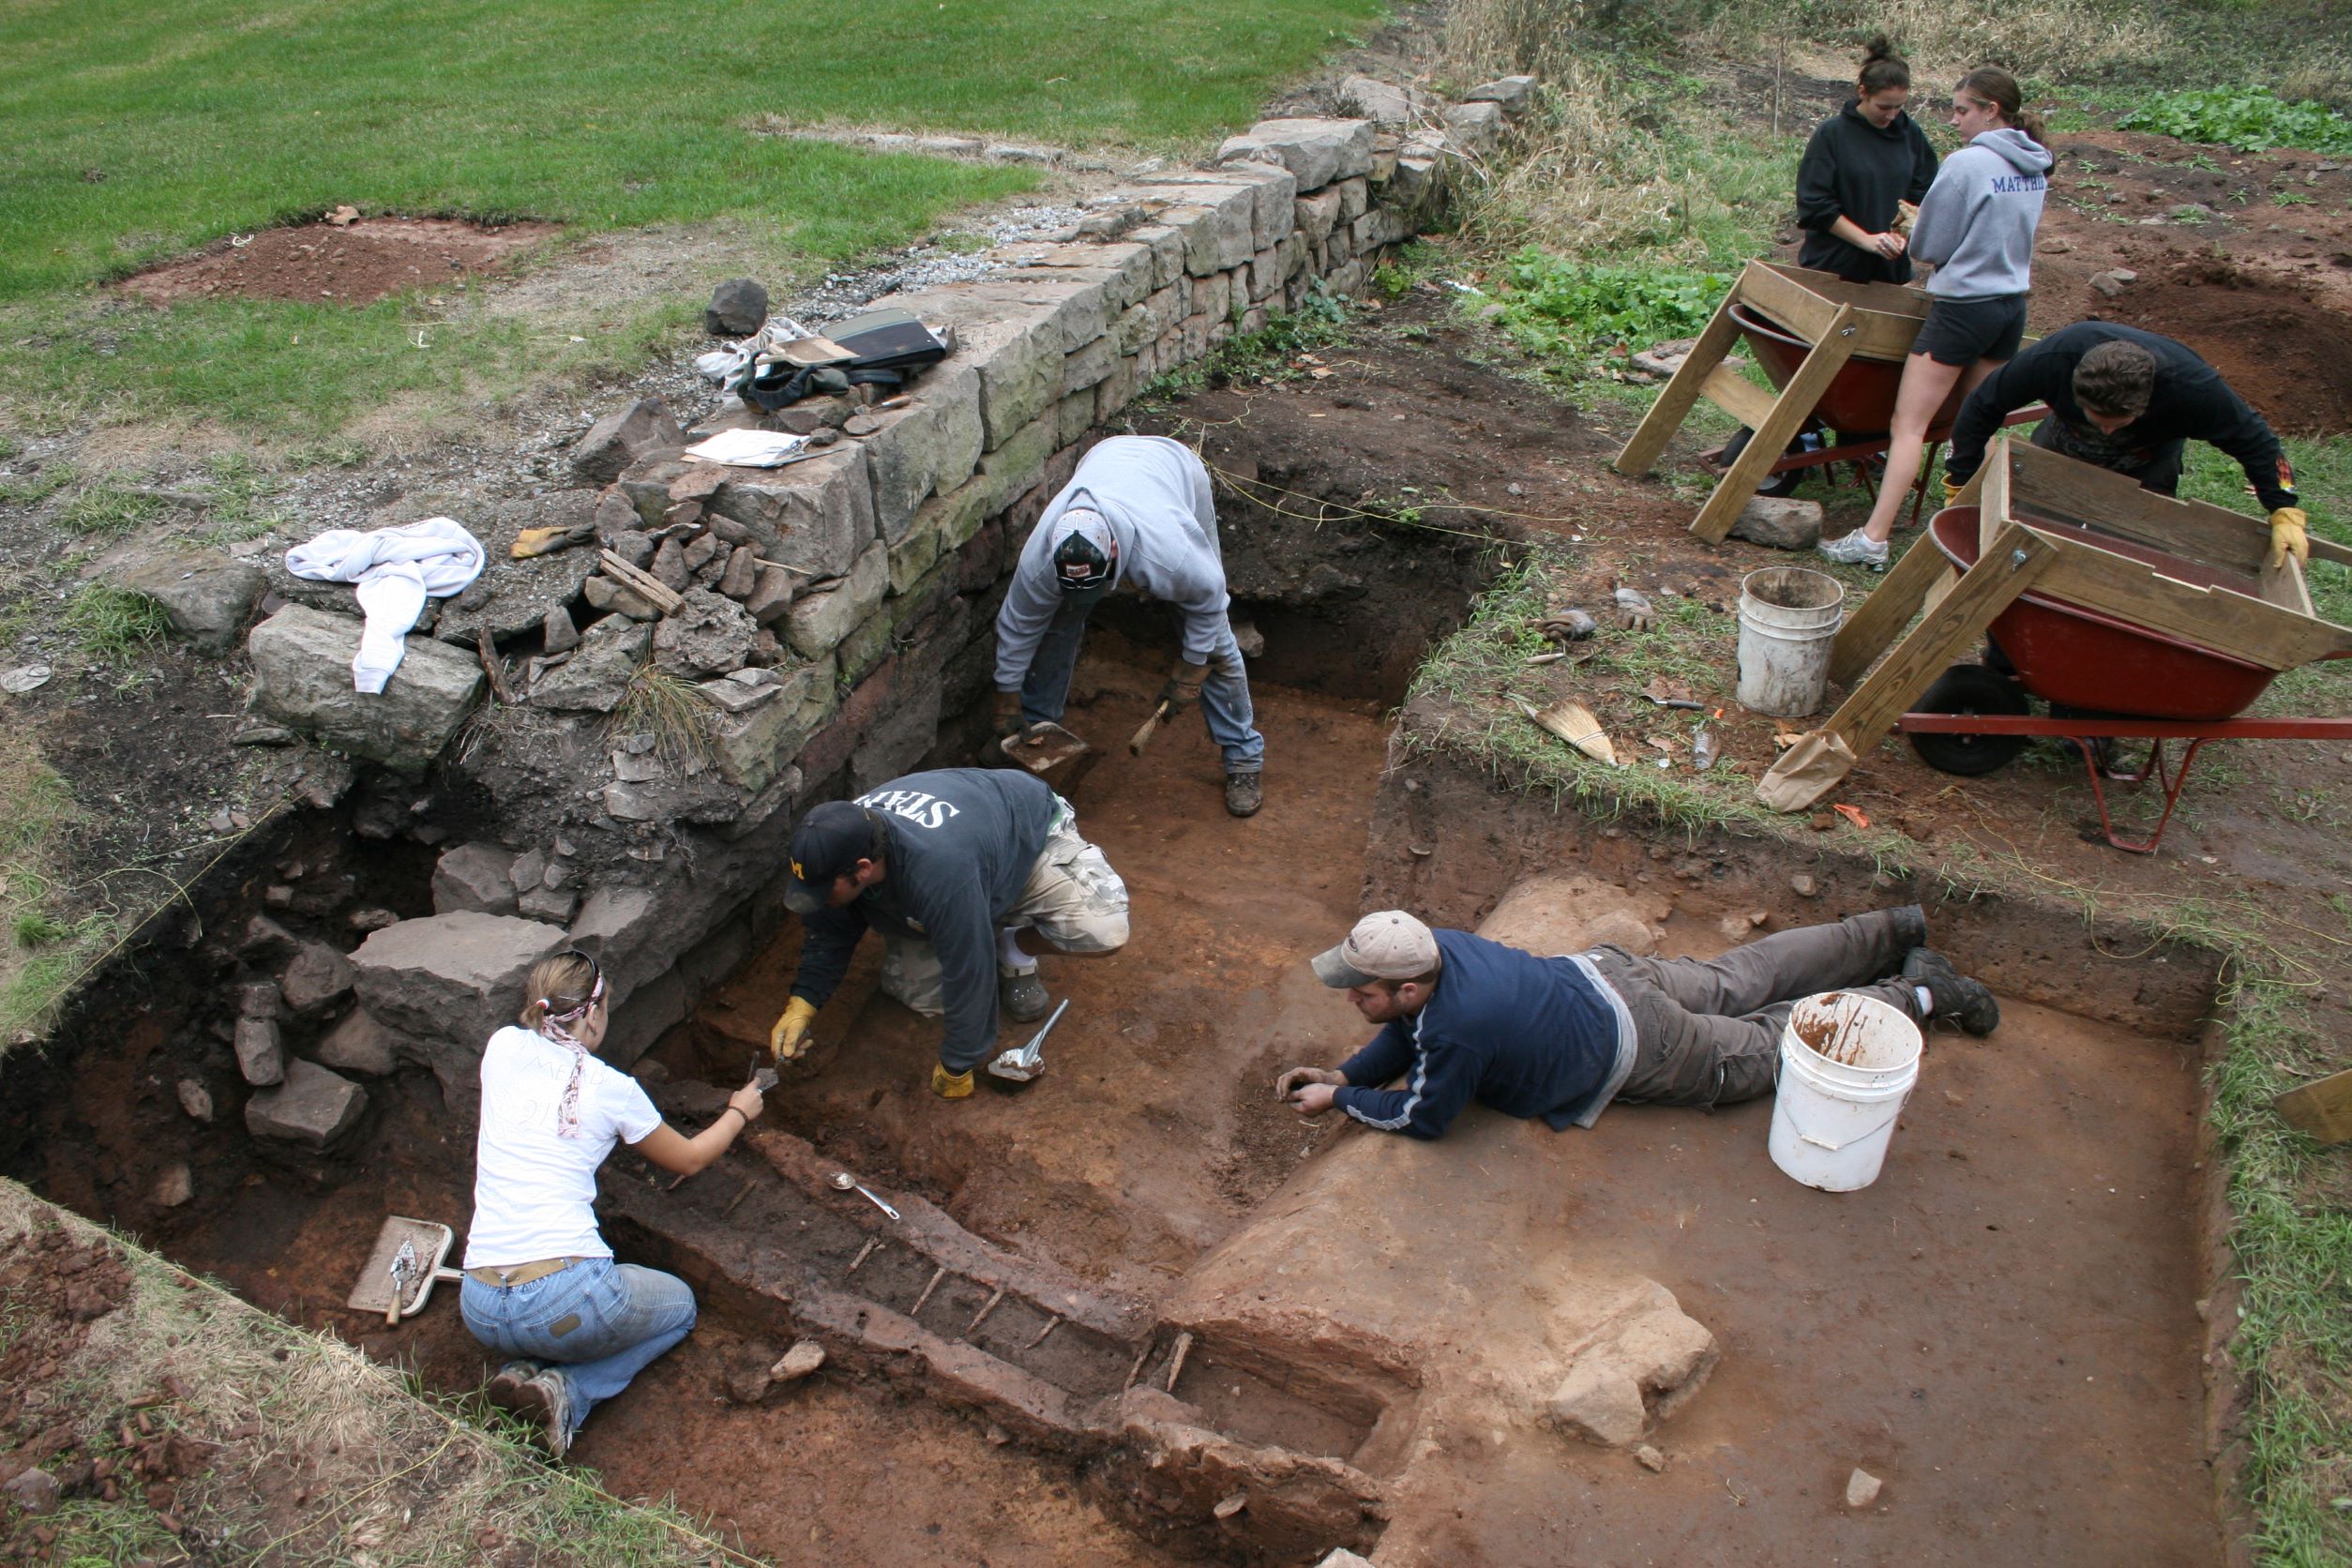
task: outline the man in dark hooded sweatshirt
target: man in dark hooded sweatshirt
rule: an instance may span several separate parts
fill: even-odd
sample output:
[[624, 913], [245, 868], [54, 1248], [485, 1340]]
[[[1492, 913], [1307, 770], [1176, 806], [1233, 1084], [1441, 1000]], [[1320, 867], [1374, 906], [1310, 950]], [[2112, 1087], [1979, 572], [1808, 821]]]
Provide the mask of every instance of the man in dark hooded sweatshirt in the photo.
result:
[[1903, 203], [1919, 204], [1934, 180], [1939, 164], [1929, 142], [1905, 110], [1911, 93], [1908, 67], [1883, 37], [1872, 40], [1859, 74], [1855, 96], [1837, 115], [1819, 124], [1808, 143], [1797, 177], [1798, 221], [1806, 232], [1797, 264], [1859, 283], [1907, 283], [1914, 273], [1898, 219]]

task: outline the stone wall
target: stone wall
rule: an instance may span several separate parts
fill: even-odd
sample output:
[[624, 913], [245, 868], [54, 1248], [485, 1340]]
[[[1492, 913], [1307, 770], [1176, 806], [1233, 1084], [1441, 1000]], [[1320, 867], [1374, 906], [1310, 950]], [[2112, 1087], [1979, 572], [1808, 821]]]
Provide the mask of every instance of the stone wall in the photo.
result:
[[[431, 915], [377, 932], [354, 955], [360, 1004], [467, 1110], [482, 1020], [448, 1000], [495, 968], [501, 999], [564, 932], [604, 942], [619, 1003], [608, 1058], [631, 1063], [781, 918], [767, 894], [792, 822], [809, 805], [896, 777], [935, 751], [942, 720], [968, 710], [988, 686], [994, 608], [1027, 532], [1073, 471], [1089, 433], [1120, 415], [1142, 386], [1325, 291], [1359, 290], [1385, 252], [1442, 216], [1458, 162], [1488, 152], [1530, 97], [1516, 78], [1417, 127], [1372, 120], [1269, 120], [1227, 142], [1211, 166], [1136, 173], [1066, 236], [1014, 249], [1011, 265], [979, 279], [878, 300], [953, 332], [954, 351], [891, 409], [859, 396], [762, 416], [740, 408], [685, 432], [657, 402], [639, 403], [597, 422], [572, 454], [580, 488], [502, 507], [486, 531], [492, 570], [439, 615], [437, 641], [520, 660], [511, 701], [493, 701], [455, 651], [416, 637], [384, 699], [345, 701], [324, 693], [357, 642], [346, 590], [272, 575], [288, 604], [249, 639], [260, 712], [388, 773], [454, 772], [492, 798], [489, 834], [451, 851]], [[700, 690], [703, 741], [681, 753], [611, 720], [645, 667]], [[818, 433], [822, 455], [777, 469], [715, 468], [679, 456], [691, 438], [742, 425]], [[508, 559], [522, 528], [571, 528], [583, 543], [535, 561]], [[670, 603], [586, 547], [592, 542], [677, 597]], [[481, 931], [496, 929], [500, 962], [484, 965]], [[388, 725], [366, 731], [370, 701]]]

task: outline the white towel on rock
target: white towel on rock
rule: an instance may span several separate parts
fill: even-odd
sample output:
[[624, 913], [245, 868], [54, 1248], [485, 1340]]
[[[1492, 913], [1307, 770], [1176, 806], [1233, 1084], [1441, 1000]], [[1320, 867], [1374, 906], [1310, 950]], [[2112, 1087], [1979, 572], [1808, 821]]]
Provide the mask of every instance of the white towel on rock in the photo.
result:
[[485, 549], [460, 523], [444, 516], [369, 532], [332, 529], [288, 551], [285, 565], [294, 575], [311, 580], [353, 582], [365, 620], [358, 652], [352, 662], [356, 691], [380, 694], [402, 659], [405, 634], [414, 626], [428, 598], [458, 594], [479, 576], [485, 565]]

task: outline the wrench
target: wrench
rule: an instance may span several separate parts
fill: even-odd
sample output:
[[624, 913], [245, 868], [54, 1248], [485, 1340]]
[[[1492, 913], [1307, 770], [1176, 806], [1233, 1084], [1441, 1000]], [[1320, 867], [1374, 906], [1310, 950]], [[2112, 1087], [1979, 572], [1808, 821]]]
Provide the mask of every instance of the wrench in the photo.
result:
[[854, 1190], [873, 1203], [891, 1220], [897, 1221], [901, 1218], [899, 1212], [855, 1180], [850, 1173], [843, 1171], [836, 1174], [831, 1178], [831, 1184], [837, 1190], [845, 1192]]

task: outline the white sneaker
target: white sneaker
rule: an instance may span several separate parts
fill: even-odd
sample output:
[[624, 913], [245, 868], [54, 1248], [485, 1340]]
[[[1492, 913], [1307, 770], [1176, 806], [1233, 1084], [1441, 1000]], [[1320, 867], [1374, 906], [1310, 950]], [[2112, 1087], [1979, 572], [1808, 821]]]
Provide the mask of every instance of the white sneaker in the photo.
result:
[[1870, 539], [1862, 529], [1857, 529], [1839, 538], [1821, 541], [1817, 548], [1819, 553], [1829, 560], [1837, 564], [1864, 565], [1878, 571], [1886, 570], [1889, 559], [1889, 546], [1884, 542]]

